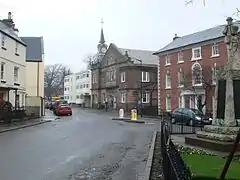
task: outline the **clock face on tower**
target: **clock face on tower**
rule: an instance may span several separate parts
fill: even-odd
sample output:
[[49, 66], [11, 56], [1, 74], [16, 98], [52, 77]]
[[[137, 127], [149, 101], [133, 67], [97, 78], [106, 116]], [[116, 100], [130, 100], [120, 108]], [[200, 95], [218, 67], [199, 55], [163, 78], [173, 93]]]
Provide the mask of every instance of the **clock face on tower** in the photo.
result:
[[104, 47], [102, 47], [101, 50], [102, 53], [106, 53], [107, 49]]

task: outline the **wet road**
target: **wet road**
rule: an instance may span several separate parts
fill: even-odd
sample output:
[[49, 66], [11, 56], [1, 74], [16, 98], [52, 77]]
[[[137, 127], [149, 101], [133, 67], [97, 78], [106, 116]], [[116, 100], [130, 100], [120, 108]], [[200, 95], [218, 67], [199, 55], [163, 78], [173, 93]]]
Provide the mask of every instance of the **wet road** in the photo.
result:
[[0, 134], [0, 180], [75, 180], [90, 179], [103, 180], [107, 179], [126, 180], [130, 180], [141, 179], [145, 164], [153, 131], [159, 127], [157, 122], [146, 124], [132, 124], [110, 120], [111, 115], [104, 113], [98, 113], [86, 110], [75, 109], [72, 117], [64, 117], [56, 121], [37, 126]]

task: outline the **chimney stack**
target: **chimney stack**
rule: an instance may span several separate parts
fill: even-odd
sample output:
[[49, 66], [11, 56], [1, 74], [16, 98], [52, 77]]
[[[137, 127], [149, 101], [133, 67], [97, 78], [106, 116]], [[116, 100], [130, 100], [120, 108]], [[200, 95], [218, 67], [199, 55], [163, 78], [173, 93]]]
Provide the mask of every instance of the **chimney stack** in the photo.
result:
[[180, 37], [176, 34], [175, 33], [173, 40], [175, 40]]
[[13, 30], [17, 35], [18, 33], [19, 32], [17, 28], [15, 28], [15, 24], [12, 17], [12, 13], [10, 12], [8, 12], [8, 18], [7, 19], [3, 19], [2, 22], [7, 26]]

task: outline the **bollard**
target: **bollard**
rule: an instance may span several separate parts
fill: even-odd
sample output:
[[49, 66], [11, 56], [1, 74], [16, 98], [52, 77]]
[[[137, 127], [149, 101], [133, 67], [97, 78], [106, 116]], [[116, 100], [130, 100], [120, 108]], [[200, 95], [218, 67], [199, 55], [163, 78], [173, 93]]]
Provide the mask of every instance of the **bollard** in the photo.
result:
[[137, 110], [136, 109], [132, 109], [131, 112], [131, 120], [137, 120]]
[[119, 109], [119, 118], [124, 118], [124, 110], [123, 109]]

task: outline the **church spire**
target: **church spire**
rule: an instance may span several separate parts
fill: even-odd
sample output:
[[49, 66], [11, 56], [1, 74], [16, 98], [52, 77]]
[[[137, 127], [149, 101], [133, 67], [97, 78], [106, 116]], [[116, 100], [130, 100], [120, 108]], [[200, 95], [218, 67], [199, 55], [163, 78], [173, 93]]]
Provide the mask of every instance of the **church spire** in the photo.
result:
[[105, 40], [103, 30], [103, 22], [104, 24], [103, 19], [101, 19], [101, 32], [100, 39], [99, 43], [102, 44], [106, 43], [105, 42]]

